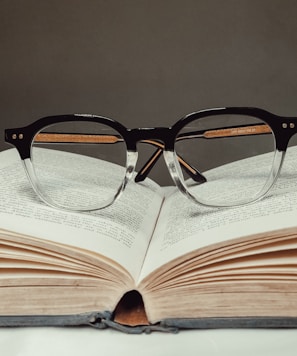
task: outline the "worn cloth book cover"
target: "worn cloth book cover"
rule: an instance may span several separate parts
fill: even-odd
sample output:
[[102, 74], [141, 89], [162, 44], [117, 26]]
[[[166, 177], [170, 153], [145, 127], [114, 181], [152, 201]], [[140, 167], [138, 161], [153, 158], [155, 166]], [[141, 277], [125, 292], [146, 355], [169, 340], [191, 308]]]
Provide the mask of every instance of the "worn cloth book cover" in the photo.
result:
[[[141, 183], [131, 183], [118, 201], [106, 209], [88, 213], [67, 212], [51, 208], [40, 202], [32, 190], [27, 180], [20, 160], [15, 150], [11, 149], [0, 153], [0, 262], [0, 326], [45, 325], [90, 325], [100, 328], [111, 327], [128, 332], [140, 332], [154, 330], [175, 330], [186, 328], [246, 327], [297, 327], [297, 198], [296, 179], [292, 179], [290, 154], [281, 178], [268, 197], [259, 202], [238, 208], [226, 209], [207, 208], [193, 204], [173, 188], [165, 189], [148, 179]], [[251, 161], [249, 173], [253, 174], [252, 168], [260, 166]]]

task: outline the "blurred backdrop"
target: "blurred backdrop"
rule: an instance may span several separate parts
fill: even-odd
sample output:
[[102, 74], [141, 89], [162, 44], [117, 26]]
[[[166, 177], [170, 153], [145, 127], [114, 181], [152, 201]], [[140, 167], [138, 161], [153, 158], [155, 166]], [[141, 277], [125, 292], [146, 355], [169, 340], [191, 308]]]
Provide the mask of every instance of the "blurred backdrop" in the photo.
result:
[[[0, 150], [8, 148], [3, 139], [3, 129], [27, 124], [43, 116], [66, 113], [93, 113], [114, 118], [128, 127], [169, 126], [186, 114], [203, 108], [226, 106], [257, 106], [284, 115], [297, 115], [297, 2], [292, 0], [52, 0], [0, 0]], [[150, 175], [162, 184], [170, 184], [170, 179], [162, 160]]]

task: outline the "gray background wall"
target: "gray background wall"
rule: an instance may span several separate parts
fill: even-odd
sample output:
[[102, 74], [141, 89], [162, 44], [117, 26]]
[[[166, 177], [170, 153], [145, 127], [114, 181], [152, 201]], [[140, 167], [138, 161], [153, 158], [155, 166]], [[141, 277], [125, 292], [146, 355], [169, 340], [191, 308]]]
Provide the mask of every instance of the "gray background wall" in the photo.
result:
[[[47, 115], [64, 113], [85, 112], [108, 116], [118, 120], [127, 126], [169, 126], [185, 114], [204, 108], [222, 106], [258, 106], [283, 115], [297, 115], [297, 1], [291, 0], [111, 0], [0, 0], [0, 133], [6, 127], [20, 126]], [[164, 184], [170, 182], [162, 162], [150, 175]], [[8, 148], [0, 134], [0, 150]]]

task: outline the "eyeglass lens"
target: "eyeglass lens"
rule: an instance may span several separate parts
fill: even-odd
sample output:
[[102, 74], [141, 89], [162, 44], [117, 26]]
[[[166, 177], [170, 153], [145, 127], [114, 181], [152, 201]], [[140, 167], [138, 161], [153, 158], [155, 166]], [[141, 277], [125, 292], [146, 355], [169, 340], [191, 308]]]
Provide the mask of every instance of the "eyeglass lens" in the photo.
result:
[[210, 116], [192, 121], [179, 132], [176, 138], [175, 149], [178, 154], [201, 173], [205, 177], [207, 182], [200, 184], [189, 178], [183, 170], [183, 176], [187, 189], [195, 199], [204, 204], [212, 206], [230, 206], [248, 203], [257, 199], [261, 196], [272, 172], [275, 148], [275, 138], [268, 125], [260, 119], [248, 116], [230, 115], [220, 115], [218, 116]]
[[124, 180], [126, 169], [126, 145], [119, 133], [107, 125], [91, 122], [74, 121], [54, 124], [47, 127], [36, 134], [33, 141], [31, 151], [32, 163], [39, 186], [44, 198], [50, 203], [61, 207], [82, 210], [96, 209], [109, 205], [113, 200]]

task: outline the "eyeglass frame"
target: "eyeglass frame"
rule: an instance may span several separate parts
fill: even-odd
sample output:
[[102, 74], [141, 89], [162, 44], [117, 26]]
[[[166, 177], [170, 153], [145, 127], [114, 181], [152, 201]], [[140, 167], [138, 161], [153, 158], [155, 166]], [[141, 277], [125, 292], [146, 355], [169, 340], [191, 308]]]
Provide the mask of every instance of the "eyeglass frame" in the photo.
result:
[[[107, 117], [87, 114], [72, 114], [49, 116], [40, 119], [26, 126], [13, 129], [5, 129], [5, 141], [13, 145], [17, 150], [24, 164], [27, 175], [35, 191], [47, 204], [52, 205], [43, 198], [38, 186], [33, 168], [31, 164], [31, 153], [32, 143], [36, 135], [43, 129], [51, 125], [59, 123], [80, 121], [83, 122], [93, 122], [106, 125], [112, 128], [118, 132], [126, 144], [127, 152], [126, 173], [122, 184], [118, 191], [110, 202], [106, 207], [112, 204], [120, 195], [124, 190], [127, 184], [132, 178], [136, 165], [138, 156], [137, 147], [137, 143], [142, 142], [151, 144], [157, 147], [156, 150], [148, 161], [134, 178], [136, 182], [144, 180], [163, 152], [163, 154], [170, 174], [175, 184], [181, 192], [193, 201], [204, 206], [215, 207], [214, 205], [202, 203], [187, 190], [181, 171], [181, 167], [185, 168], [193, 179], [201, 183], [206, 182], [206, 178], [202, 174], [176, 154], [175, 149], [175, 145], [178, 133], [187, 125], [194, 121], [211, 116], [230, 115], [238, 115], [251, 117], [260, 119], [267, 124], [274, 136], [275, 146], [275, 155], [272, 172], [268, 182], [265, 186], [266, 191], [258, 198], [247, 203], [251, 203], [264, 197], [271, 188], [277, 179], [283, 163], [288, 144], [292, 136], [297, 133], [297, 117], [283, 117], [262, 109], [253, 107], [224, 107], [197, 111], [187, 115], [176, 122], [173, 126], [167, 127], [133, 128], [127, 128], [119, 122]], [[227, 129], [244, 128], [245, 124], [231, 127], [220, 127], [217, 131], [223, 131]], [[243, 130], [238, 132], [239, 136], [253, 135], [254, 133], [246, 132]], [[210, 129], [206, 131], [216, 131], [216, 129]], [[217, 137], [230, 137], [221, 135]], [[237, 136], [234, 132], [231, 136]]]

